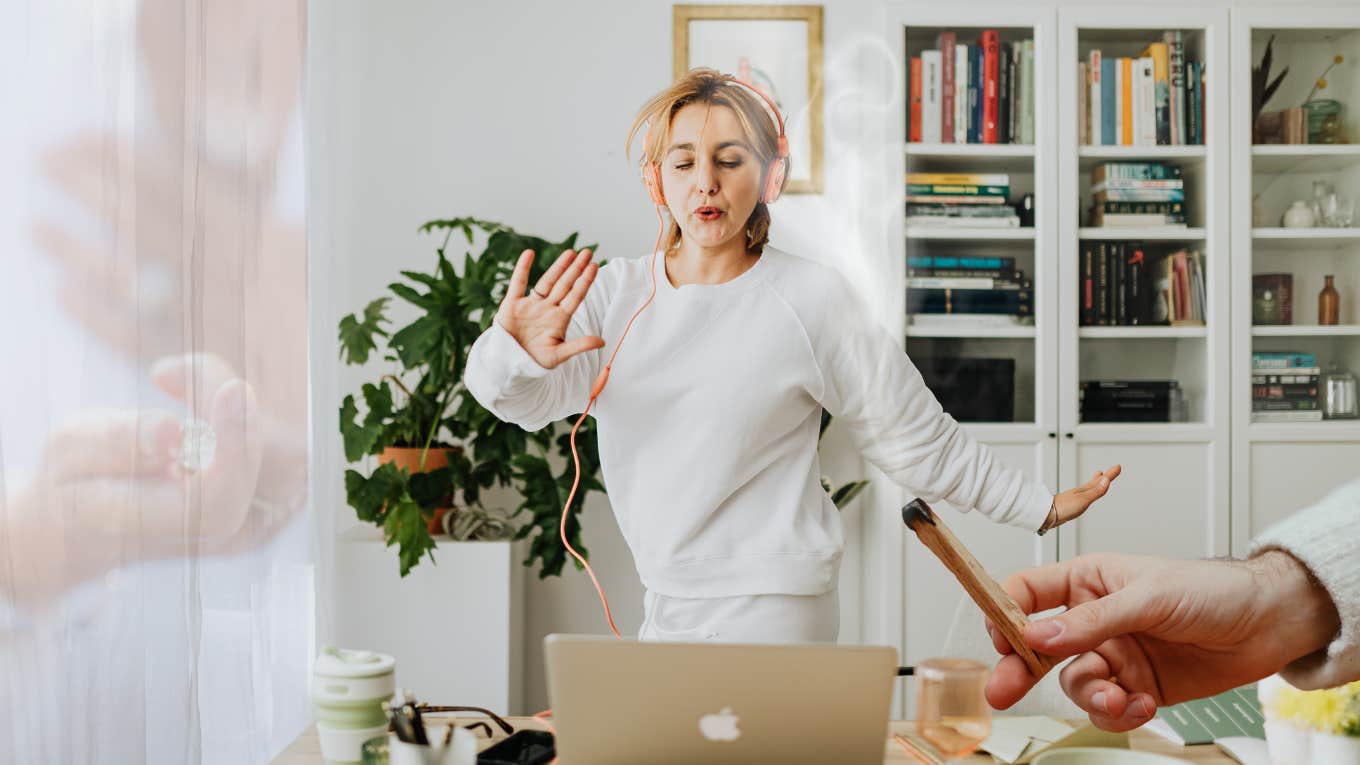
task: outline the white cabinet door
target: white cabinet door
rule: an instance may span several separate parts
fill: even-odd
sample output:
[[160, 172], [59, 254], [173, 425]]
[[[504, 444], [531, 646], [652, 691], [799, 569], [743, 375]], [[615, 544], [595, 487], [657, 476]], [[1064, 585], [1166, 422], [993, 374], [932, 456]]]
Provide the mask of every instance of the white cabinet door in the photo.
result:
[[1128, 438], [1126, 425], [1123, 437], [1112, 431], [1104, 435], [1078, 432], [1073, 440], [1064, 439], [1061, 476], [1066, 489], [1090, 479], [1096, 471], [1121, 463], [1123, 472], [1106, 495], [1083, 516], [1059, 530], [1059, 557], [1066, 560], [1086, 553], [1111, 552], [1179, 558], [1198, 558], [1226, 552], [1227, 497], [1221, 470], [1216, 469], [1217, 450], [1210, 440], [1137, 441]]
[[[1258, 535], [1276, 522], [1316, 502], [1341, 484], [1360, 476], [1360, 442], [1309, 442], [1305, 441], [1265, 442], [1258, 441], [1250, 444], [1250, 462], [1248, 470], [1250, 485], [1244, 539], [1248, 540]], [[1244, 543], [1235, 553], [1245, 555], [1247, 551]]]

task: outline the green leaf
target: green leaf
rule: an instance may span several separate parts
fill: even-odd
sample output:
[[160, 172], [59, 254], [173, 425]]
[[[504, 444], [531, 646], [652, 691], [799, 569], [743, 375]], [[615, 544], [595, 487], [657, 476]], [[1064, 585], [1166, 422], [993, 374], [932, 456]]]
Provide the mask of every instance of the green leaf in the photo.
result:
[[400, 575], [404, 578], [426, 553], [430, 553], [430, 561], [434, 561], [432, 552], [436, 545], [428, 530], [427, 523], [428, 519], [423, 515], [421, 509], [411, 497], [404, 495], [390, 506], [383, 524], [385, 538], [389, 547], [395, 544], [399, 547], [399, 554]]
[[342, 403], [339, 415], [345, 454], [347, 462], [356, 462], [373, 449], [382, 430], [381, 424], [365, 424], [361, 425], [356, 422], [358, 414], [353, 395], [347, 395]]
[[446, 328], [441, 319], [427, 316], [415, 321], [401, 330], [391, 338], [390, 345], [397, 351], [400, 362], [409, 370], [431, 362], [430, 357], [436, 349]]
[[374, 336], [387, 337], [387, 333], [379, 326], [385, 321], [383, 311], [390, 298], [379, 298], [369, 303], [364, 312], [364, 317], [361, 321], [352, 314], [342, 318], [339, 327], [339, 338], [341, 345], [341, 358], [348, 364], [361, 364], [367, 361], [369, 353], [377, 348]]
[[412, 474], [409, 483], [409, 493], [413, 500], [424, 510], [428, 510], [447, 505], [452, 489], [452, 472], [448, 466], [433, 471], [416, 473]]
[[839, 509], [843, 509], [861, 493], [870, 483], [868, 480], [862, 480], [845, 484], [834, 492], [831, 497], [834, 505]]

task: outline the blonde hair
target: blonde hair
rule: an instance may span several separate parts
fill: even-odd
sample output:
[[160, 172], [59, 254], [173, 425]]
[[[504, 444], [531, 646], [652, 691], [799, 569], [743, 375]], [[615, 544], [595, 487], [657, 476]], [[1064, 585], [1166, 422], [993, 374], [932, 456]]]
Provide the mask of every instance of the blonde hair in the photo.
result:
[[[649, 100], [638, 112], [628, 132], [625, 155], [630, 156], [633, 139], [643, 125], [647, 125], [641, 160], [642, 165], [661, 162], [665, 148], [669, 144], [672, 120], [679, 111], [690, 104], [724, 105], [735, 114], [747, 140], [757, 155], [762, 171], [760, 187], [763, 193], [766, 171], [778, 152], [778, 128], [764, 101], [734, 79], [712, 68], [695, 68], [680, 77], [669, 87]], [[745, 226], [748, 251], [759, 255], [767, 242], [771, 217], [765, 201], [758, 201]], [[678, 246], [683, 232], [673, 219], [663, 245], [666, 252]]]

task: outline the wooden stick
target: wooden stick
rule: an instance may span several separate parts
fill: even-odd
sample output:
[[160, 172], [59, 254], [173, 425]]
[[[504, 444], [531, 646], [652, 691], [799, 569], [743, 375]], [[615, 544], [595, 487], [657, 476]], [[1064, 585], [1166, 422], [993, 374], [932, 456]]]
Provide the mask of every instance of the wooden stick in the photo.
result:
[[903, 522], [915, 532], [920, 541], [935, 554], [953, 574], [974, 601], [998, 629], [1036, 678], [1040, 678], [1062, 659], [1036, 653], [1023, 640], [1023, 628], [1030, 620], [1018, 605], [986, 571], [968, 550], [933, 512], [927, 503], [917, 497], [902, 509]]

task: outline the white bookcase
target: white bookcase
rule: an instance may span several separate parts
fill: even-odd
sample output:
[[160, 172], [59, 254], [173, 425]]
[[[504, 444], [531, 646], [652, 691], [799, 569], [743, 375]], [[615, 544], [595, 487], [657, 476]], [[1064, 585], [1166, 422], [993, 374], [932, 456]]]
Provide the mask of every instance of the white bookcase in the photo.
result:
[[[994, 574], [1098, 550], [1190, 557], [1244, 554], [1252, 536], [1356, 474], [1360, 459], [1360, 420], [1285, 425], [1251, 423], [1250, 357], [1253, 350], [1299, 350], [1334, 359], [1360, 374], [1360, 229], [1280, 229], [1277, 220], [1289, 200], [1311, 197], [1311, 181], [1323, 177], [1354, 199], [1360, 192], [1360, 7], [1342, 2], [1312, 6], [1207, 0], [1203, 2], [1103, 5], [1074, 2], [949, 5], [921, 0], [905, 0], [885, 8], [885, 40], [898, 72], [885, 133], [893, 146], [882, 174], [885, 199], [901, 199], [906, 171], [1009, 173], [1013, 197], [1032, 190], [1036, 199], [1035, 227], [1009, 230], [908, 229], [901, 209], [883, 225], [889, 278], [875, 288], [901, 323], [904, 346], [910, 355], [1003, 356], [1016, 359], [1017, 373], [1014, 422], [965, 424], [966, 430], [1013, 465], [1058, 490], [1084, 482], [1098, 469], [1118, 461], [1126, 470], [1113, 491], [1090, 514], [1043, 539], [998, 526], [975, 514], [944, 516]], [[998, 29], [1003, 40], [1035, 39], [1035, 142], [1031, 145], [914, 144], [906, 142], [907, 62], [948, 29], [971, 43], [983, 29]], [[1188, 57], [1205, 63], [1204, 144], [1134, 147], [1080, 144], [1077, 64], [1095, 47], [1113, 56], [1137, 56], [1146, 44], [1175, 28], [1183, 32]], [[1205, 259], [1207, 309], [1204, 326], [1078, 326], [1081, 243], [1121, 239], [1198, 249]], [[907, 325], [904, 282], [907, 255], [936, 253], [1012, 255], [1035, 283], [1035, 326], [941, 330]], [[931, 554], [913, 540], [890, 510], [911, 498], [884, 479], [876, 486], [877, 540], [866, 535], [873, 576], [889, 583], [868, 590], [887, 614], [868, 635], [897, 636], [906, 662], [945, 652], [948, 623], [963, 594]], [[1187, 229], [1101, 229], [1087, 226], [1091, 169], [1108, 161], [1166, 161], [1180, 165], [1186, 179]], [[1252, 146], [1250, 71], [1270, 35], [1275, 33], [1275, 71], [1290, 65], [1290, 74], [1268, 108], [1299, 104], [1334, 53], [1347, 61], [1330, 72], [1326, 94], [1343, 102], [1346, 134], [1356, 144]], [[1188, 421], [1162, 424], [1080, 423], [1079, 383], [1101, 379], [1178, 379], [1188, 398]], [[1287, 271], [1294, 273], [1294, 326], [1252, 327], [1252, 273]], [[1342, 305], [1340, 326], [1316, 327], [1316, 299], [1324, 274], [1335, 274]], [[1252, 223], [1253, 197], [1259, 193], [1266, 220]]]
[[[1232, 309], [1234, 333], [1231, 370], [1232, 454], [1232, 551], [1243, 553], [1251, 539], [1272, 523], [1313, 502], [1338, 484], [1356, 477], [1360, 459], [1360, 420], [1341, 420], [1292, 424], [1251, 422], [1251, 353], [1258, 351], [1298, 351], [1314, 353], [1322, 366], [1333, 359], [1360, 373], [1360, 228], [1281, 228], [1280, 215], [1293, 199], [1310, 199], [1313, 180], [1329, 180], [1340, 194], [1360, 196], [1360, 144], [1254, 145], [1251, 127], [1251, 67], [1260, 61], [1267, 40], [1274, 36], [1272, 77], [1288, 65], [1289, 72], [1265, 109], [1273, 110], [1300, 105], [1335, 53], [1346, 58], [1327, 75], [1328, 86], [1315, 97], [1332, 97], [1344, 103], [1344, 128], [1350, 141], [1360, 141], [1360, 6], [1305, 6], [1291, 5], [1278, 10], [1248, 7], [1232, 11], [1232, 245]], [[1278, 272], [1293, 273], [1293, 325], [1252, 326], [1252, 275]], [[1317, 326], [1317, 298], [1326, 274], [1334, 274], [1341, 297], [1340, 326]]]

